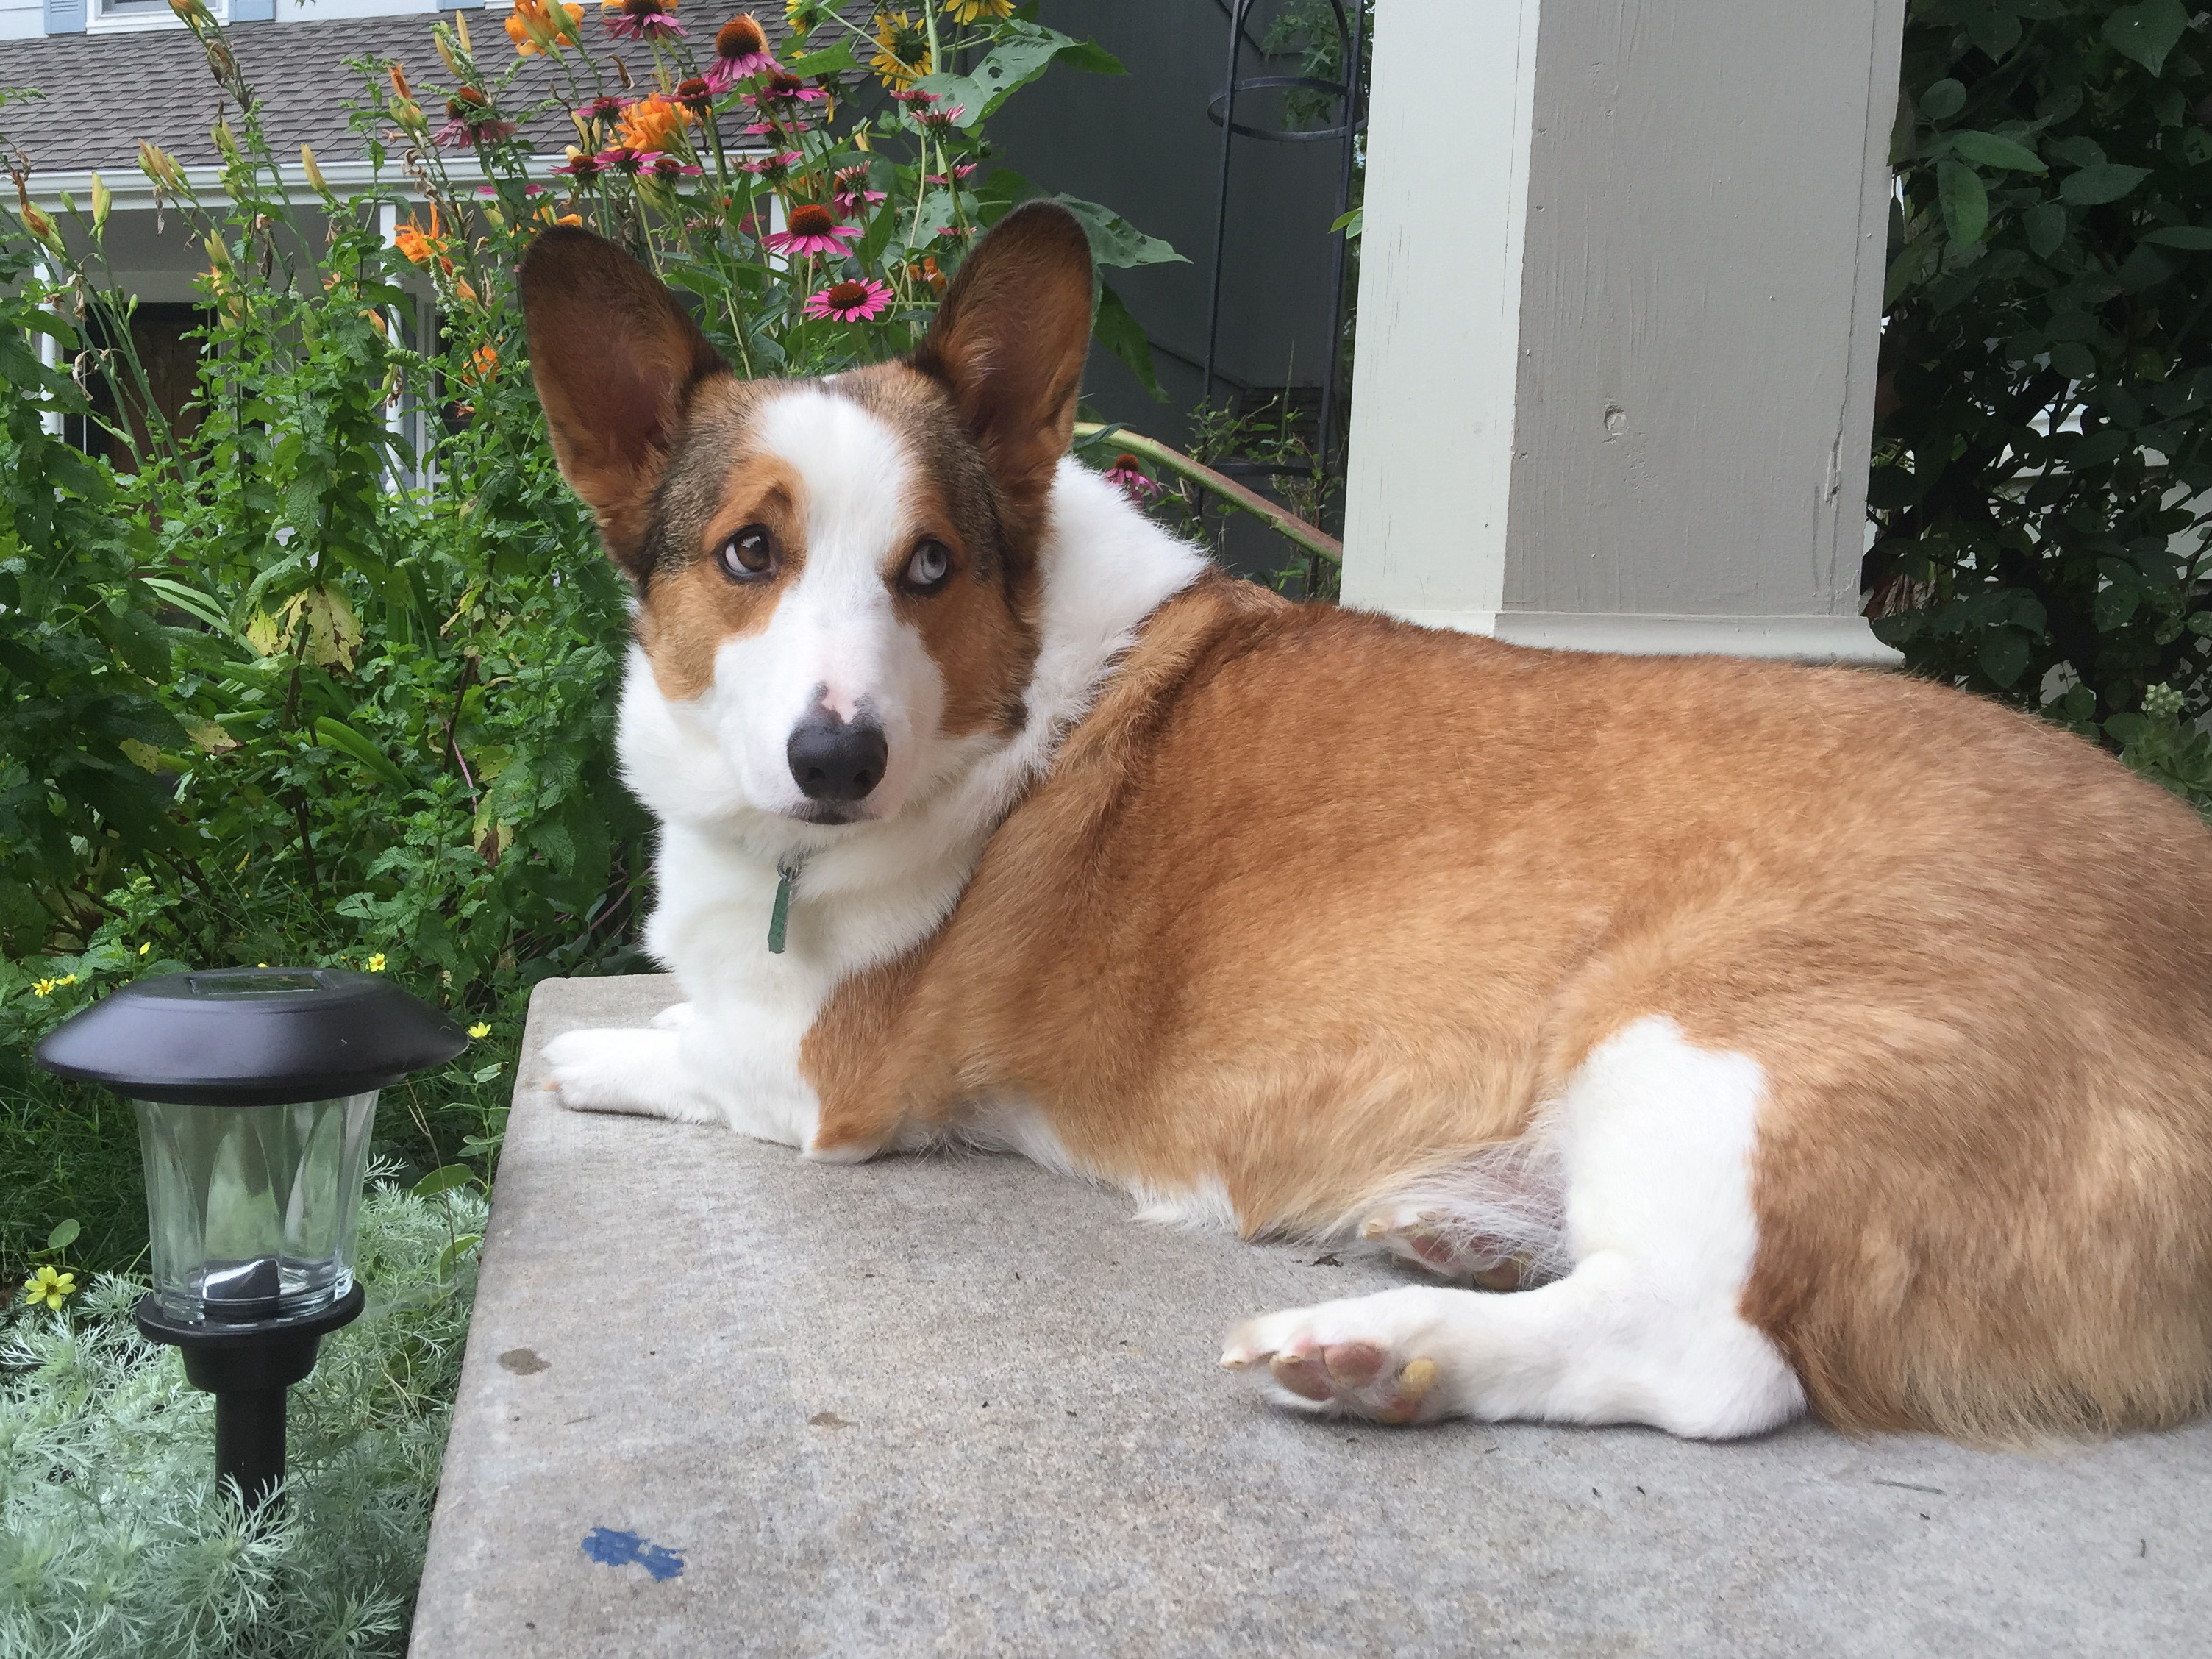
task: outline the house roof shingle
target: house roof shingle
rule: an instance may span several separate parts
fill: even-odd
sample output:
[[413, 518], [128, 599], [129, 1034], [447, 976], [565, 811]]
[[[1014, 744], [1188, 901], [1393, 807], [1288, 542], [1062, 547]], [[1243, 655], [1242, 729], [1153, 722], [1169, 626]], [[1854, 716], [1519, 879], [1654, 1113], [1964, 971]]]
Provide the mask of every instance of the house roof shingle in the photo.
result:
[[[41, 173], [134, 167], [141, 139], [169, 151], [187, 167], [212, 165], [219, 160], [210, 133], [226, 102], [194, 38], [182, 28], [0, 42], [0, 87], [38, 88], [45, 97], [0, 110], [0, 133]], [[419, 14], [326, 21], [231, 25], [225, 32], [250, 87], [262, 103], [264, 132], [280, 160], [309, 143], [324, 160], [349, 160], [363, 155], [363, 141], [348, 125], [347, 100], [362, 101], [364, 88], [348, 60], [402, 61], [419, 88], [447, 79], [431, 40], [434, 15]], [[560, 86], [547, 58], [526, 58], [501, 105], [519, 114], [552, 98]], [[574, 137], [563, 99], [523, 125], [522, 134], [538, 150], [557, 153]], [[470, 26], [484, 67], [507, 59], [502, 15], [479, 10]], [[758, 9], [779, 45], [786, 33], [781, 5], [762, 4]], [[641, 79], [650, 67], [650, 55], [633, 46], [623, 52]], [[704, 18], [694, 26], [695, 47], [711, 54], [711, 32]], [[440, 118], [430, 97], [422, 95], [426, 112]]]

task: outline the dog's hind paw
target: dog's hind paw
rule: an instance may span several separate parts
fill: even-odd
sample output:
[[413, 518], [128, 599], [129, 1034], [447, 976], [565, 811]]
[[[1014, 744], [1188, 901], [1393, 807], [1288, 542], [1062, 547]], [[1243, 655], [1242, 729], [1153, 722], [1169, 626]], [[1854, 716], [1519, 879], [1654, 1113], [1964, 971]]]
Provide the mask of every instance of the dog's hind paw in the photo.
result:
[[574, 1110], [647, 1115], [694, 1122], [714, 1121], [719, 1114], [688, 1085], [675, 1031], [623, 1029], [574, 1030], [551, 1039], [543, 1053], [549, 1076], [544, 1087], [557, 1093], [562, 1104]]
[[1231, 1333], [1219, 1363], [1226, 1369], [1242, 1370], [1264, 1365], [1262, 1389], [1280, 1403], [1328, 1414], [1350, 1414], [1385, 1424], [1405, 1424], [1446, 1414], [1446, 1395], [1437, 1386], [1443, 1372], [1438, 1360], [1425, 1352], [1417, 1324], [1410, 1328], [1392, 1303], [1395, 1292], [1275, 1313], [1247, 1322]]
[[1370, 1216], [1359, 1228], [1362, 1239], [1382, 1245], [1395, 1257], [1441, 1278], [1488, 1291], [1510, 1291], [1522, 1287], [1529, 1276], [1529, 1259], [1493, 1242], [1469, 1236], [1465, 1229], [1454, 1227], [1442, 1212], [1411, 1204], [1396, 1204]]

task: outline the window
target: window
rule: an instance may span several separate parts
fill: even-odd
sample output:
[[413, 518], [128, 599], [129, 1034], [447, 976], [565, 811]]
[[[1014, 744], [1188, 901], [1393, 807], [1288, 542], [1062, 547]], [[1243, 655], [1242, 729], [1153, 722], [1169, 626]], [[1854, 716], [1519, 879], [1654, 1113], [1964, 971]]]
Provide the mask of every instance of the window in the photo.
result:
[[[85, 15], [88, 32], [115, 31], [120, 32], [185, 27], [166, 0], [88, 0]], [[230, 21], [228, 0], [206, 0], [208, 9], [218, 21]]]

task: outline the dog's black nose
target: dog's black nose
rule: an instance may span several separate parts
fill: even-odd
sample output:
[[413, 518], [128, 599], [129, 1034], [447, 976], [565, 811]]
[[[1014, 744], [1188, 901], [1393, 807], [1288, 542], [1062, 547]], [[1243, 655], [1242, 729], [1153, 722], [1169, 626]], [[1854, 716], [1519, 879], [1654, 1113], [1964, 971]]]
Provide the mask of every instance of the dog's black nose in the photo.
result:
[[817, 708], [798, 724], [787, 742], [787, 763], [796, 783], [808, 799], [849, 803], [866, 798], [883, 780], [887, 757], [887, 741], [880, 726], [865, 720], [850, 725], [830, 710]]

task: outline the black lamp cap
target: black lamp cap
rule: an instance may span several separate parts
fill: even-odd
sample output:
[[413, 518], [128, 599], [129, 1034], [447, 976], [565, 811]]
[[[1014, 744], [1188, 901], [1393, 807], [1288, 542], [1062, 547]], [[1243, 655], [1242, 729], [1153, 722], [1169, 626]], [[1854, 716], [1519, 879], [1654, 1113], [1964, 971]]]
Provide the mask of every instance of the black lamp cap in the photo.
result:
[[280, 1104], [349, 1096], [388, 1086], [416, 1071], [447, 1061], [465, 1049], [468, 1039], [456, 1023], [380, 975], [332, 969], [264, 968], [222, 969], [149, 977], [129, 983], [63, 1023], [36, 1045], [34, 1059], [63, 1077], [102, 1085], [127, 1097], [159, 1102], [245, 1106]]

